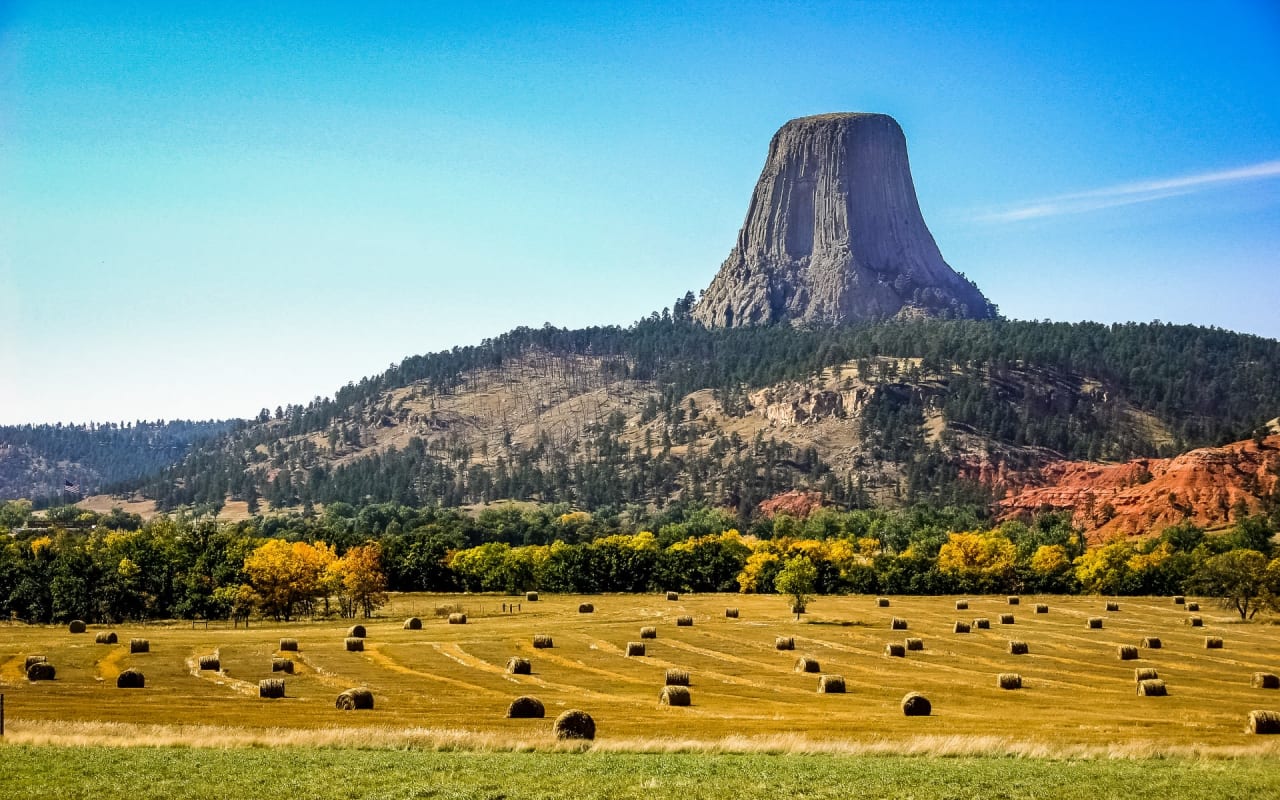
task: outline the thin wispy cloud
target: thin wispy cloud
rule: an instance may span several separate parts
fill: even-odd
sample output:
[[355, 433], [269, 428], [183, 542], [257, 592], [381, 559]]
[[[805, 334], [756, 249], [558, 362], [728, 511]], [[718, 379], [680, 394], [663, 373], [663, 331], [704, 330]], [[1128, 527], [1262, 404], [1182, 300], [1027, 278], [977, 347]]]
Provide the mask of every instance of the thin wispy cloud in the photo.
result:
[[1154, 180], [1127, 183], [1081, 192], [1064, 194], [1037, 200], [1010, 209], [978, 215], [979, 220], [989, 222], [1012, 222], [1093, 211], [1121, 206], [1150, 202], [1172, 197], [1186, 195], [1223, 186], [1280, 177], [1280, 159], [1241, 167]]

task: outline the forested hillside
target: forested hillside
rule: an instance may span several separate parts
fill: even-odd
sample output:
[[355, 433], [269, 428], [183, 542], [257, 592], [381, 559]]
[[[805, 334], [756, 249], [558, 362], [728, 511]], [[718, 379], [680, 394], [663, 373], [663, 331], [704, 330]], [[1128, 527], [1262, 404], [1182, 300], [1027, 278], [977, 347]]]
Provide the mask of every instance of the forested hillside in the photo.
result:
[[147, 482], [144, 490], [164, 508], [237, 499], [275, 507], [338, 502], [458, 505], [507, 498], [569, 503], [603, 510], [681, 500], [736, 506], [748, 514], [761, 499], [791, 488], [814, 488], [841, 505], [973, 500], [987, 490], [970, 479], [1070, 458], [1094, 460], [1162, 456], [1248, 437], [1280, 410], [1280, 342], [1211, 328], [1177, 325], [918, 320], [828, 329], [796, 329], [789, 325], [712, 331], [690, 321], [691, 296], [629, 327], [518, 329], [478, 345], [411, 358], [311, 403], [278, 408], [209, 446], [195, 448], [180, 464]]
[[0, 499], [25, 498], [43, 501], [61, 501], [119, 484], [134, 483], [179, 461], [193, 445], [230, 430], [233, 423], [216, 421], [140, 421], [129, 423], [108, 423], [0, 426]]

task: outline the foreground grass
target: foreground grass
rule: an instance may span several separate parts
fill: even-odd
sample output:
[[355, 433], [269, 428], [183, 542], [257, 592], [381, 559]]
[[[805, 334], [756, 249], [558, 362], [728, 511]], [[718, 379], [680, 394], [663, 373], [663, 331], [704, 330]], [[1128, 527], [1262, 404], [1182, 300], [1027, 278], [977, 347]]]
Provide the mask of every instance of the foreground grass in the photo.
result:
[[1280, 768], [1273, 759], [1203, 760], [1185, 759], [1117, 760], [1089, 759], [947, 758], [595, 753], [489, 753], [311, 749], [74, 748], [11, 746], [0, 748], [0, 798], [41, 797], [144, 800], [178, 798], [516, 798], [701, 799], [894, 797], [899, 798], [1055, 798], [1093, 800], [1102, 797], [1163, 800], [1277, 797], [1280, 792]]

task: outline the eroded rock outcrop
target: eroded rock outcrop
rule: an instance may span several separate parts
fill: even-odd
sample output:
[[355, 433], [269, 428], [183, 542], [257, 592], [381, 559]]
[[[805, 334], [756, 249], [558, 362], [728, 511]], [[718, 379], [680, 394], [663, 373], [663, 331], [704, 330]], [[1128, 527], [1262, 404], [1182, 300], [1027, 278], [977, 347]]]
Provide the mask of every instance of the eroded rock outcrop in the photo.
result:
[[800, 118], [787, 123], [775, 134], [736, 245], [694, 310], [695, 319], [710, 327], [730, 327], [787, 321], [807, 325], [890, 318], [902, 314], [973, 318], [992, 317], [994, 309], [974, 285], [951, 269], [943, 259], [921, 215], [909, 167], [904, 134], [895, 120], [883, 114], [843, 113]]

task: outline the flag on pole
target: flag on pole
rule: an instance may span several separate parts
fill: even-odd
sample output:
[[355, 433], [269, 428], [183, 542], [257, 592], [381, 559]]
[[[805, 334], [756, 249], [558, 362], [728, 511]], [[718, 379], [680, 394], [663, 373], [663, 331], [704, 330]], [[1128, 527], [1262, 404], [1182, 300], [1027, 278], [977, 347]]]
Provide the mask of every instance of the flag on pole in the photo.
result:
[[68, 480], [64, 480], [64, 492], [73, 493], [78, 495], [81, 493], [78, 484]]

